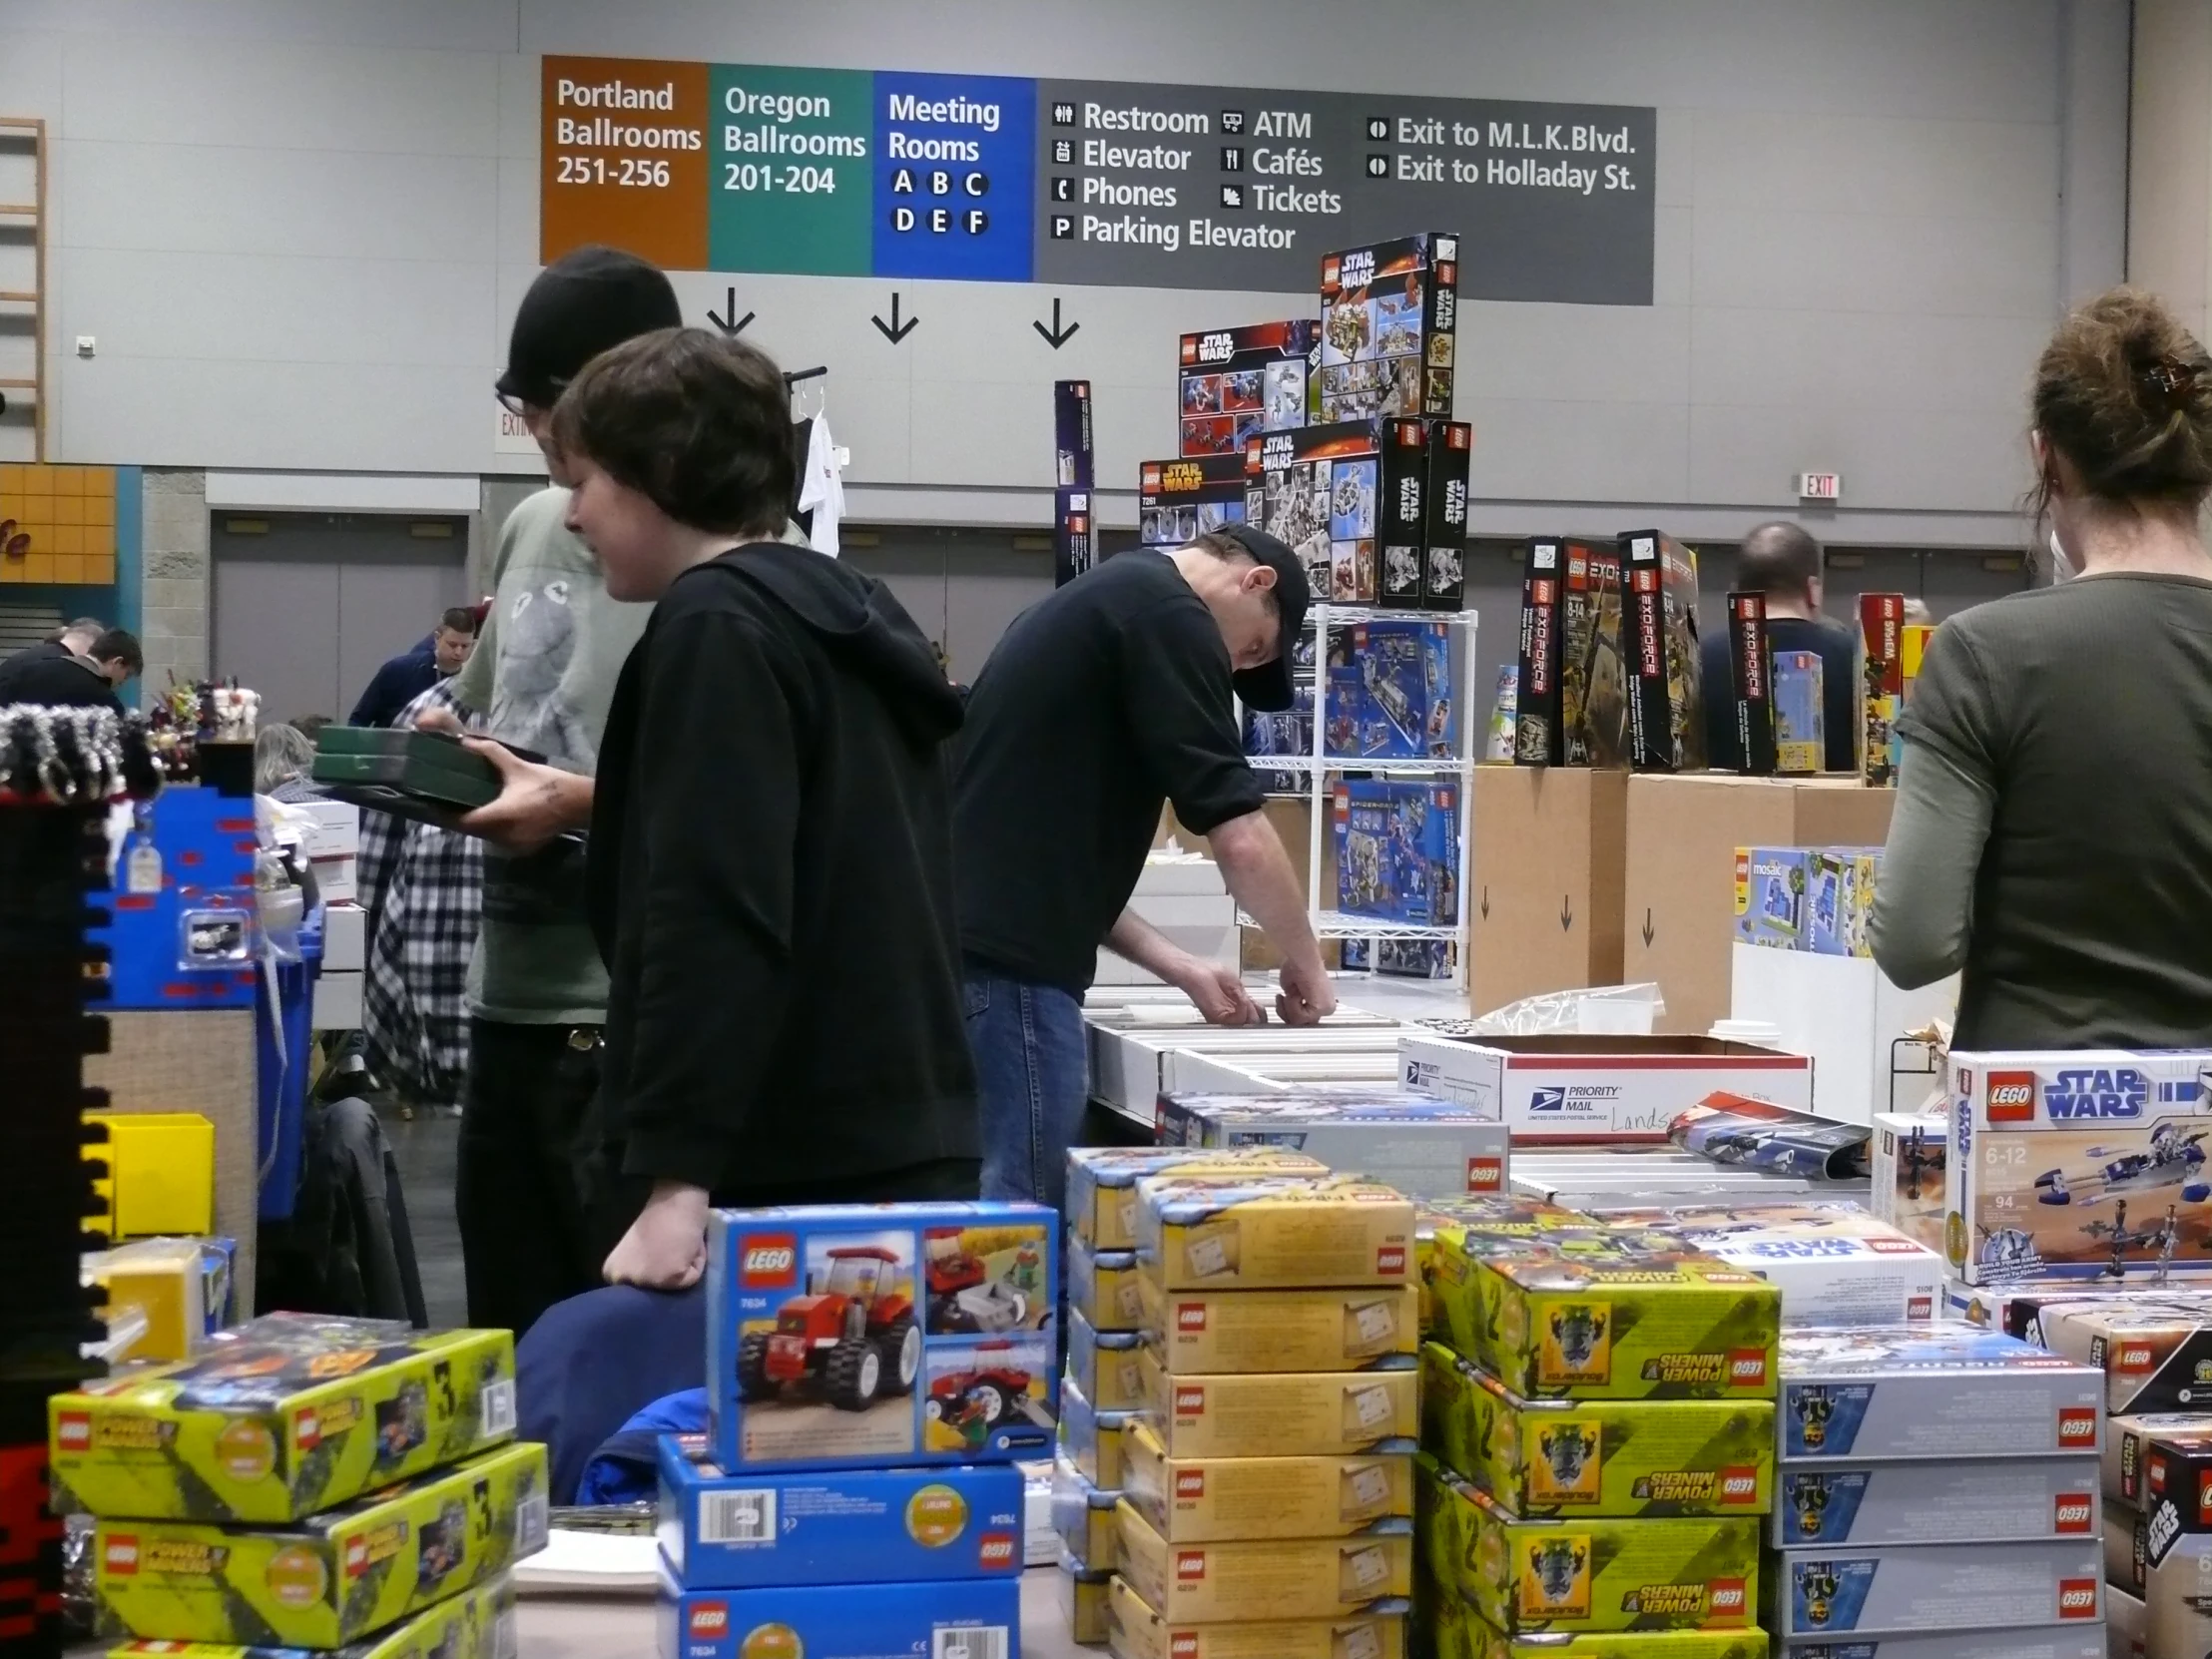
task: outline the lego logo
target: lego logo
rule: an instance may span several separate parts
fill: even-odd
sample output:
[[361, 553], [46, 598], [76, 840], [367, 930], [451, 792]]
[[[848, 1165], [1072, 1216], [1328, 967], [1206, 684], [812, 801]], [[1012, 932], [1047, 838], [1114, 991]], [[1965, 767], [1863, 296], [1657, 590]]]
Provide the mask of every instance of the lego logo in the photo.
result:
[[1204, 1551], [1187, 1550], [1178, 1552], [1176, 1559], [1176, 1574], [1178, 1582], [1189, 1583], [1202, 1581], [1206, 1574], [1206, 1556]]
[[1377, 1270], [1380, 1276], [1401, 1276], [1405, 1273], [1406, 1254], [1403, 1245], [1386, 1245], [1379, 1249], [1377, 1259]]
[[2080, 1446], [2093, 1445], [2097, 1439], [2097, 1411], [2093, 1408], [2062, 1408], [2059, 1413], [2057, 1437], [2061, 1446]]
[[2032, 1122], [2034, 1116], [2035, 1084], [2033, 1073], [1993, 1072], [1988, 1075], [1986, 1097], [1988, 1119], [1993, 1124]]
[[2097, 1588], [2094, 1579], [2067, 1579], [2060, 1581], [2058, 1593], [2058, 1614], [2063, 1619], [2093, 1618], [2097, 1612], [2098, 1602]]
[[343, 1562], [344, 1571], [348, 1577], [356, 1576], [367, 1566], [367, 1548], [365, 1540], [357, 1537], [348, 1542], [344, 1553]]
[[1205, 1493], [1205, 1477], [1203, 1469], [1178, 1471], [1176, 1478], [1176, 1495], [1179, 1499], [1202, 1500]]
[[2212, 1520], [2212, 1472], [2200, 1474], [2198, 1503], [2200, 1523]]
[[2116, 1370], [2124, 1371], [2142, 1371], [2151, 1369], [2156, 1362], [2155, 1350], [2144, 1344], [2122, 1344], [2116, 1352], [2113, 1363]]
[[1908, 1320], [1928, 1320], [1933, 1318], [1933, 1298], [1925, 1296], [1917, 1296], [1909, 1299], [1907, 1314]]
[[796, 1240], [788, 1236], [748, 1239], [742, 1250], [740, 1267], [742, 1284], [749, 1287], [767, 1287], [793, 1284], [797, 1276], [797, 1257]]
[[1727, 1470], [1722, 1472], [1720, 1483], [1720, 1498], [1725, 1503], [1747, 1502], [1756, 1500], [1758, 1489], [1757, 1472], [1745, 1470]]
[[1196, 1659], [1200, 1651], [1200, 1639], [1196, 1632], [1177, 1632], [1171, 1640], [1170, 1651], [1170, 1659]]
[[72, 1412], [60, 1414], [55, 1433], [56, 1443], [65, 1450], [89, 1448], [91, 1437], [91, 1427], [89, 1414]]
[[301, 1450], [313, 1450], [319, 1443], [319, 1416], [312, 1407], [298, 1411], [295, 1417], [294, 1433]]
[[689, 1629], [693, 1638], [717, 1638], [727, 1630], [729, 1623], [729, 1612], [726, 1602], [716, 1601], [696, 1604], [689, 1614]]
[[1203, 1332], [1207, 1327], [1207, 1308], [1203, 1303], [1179, 1304], [1177, 1314], [1178, 1330], [1190, 1332]]
[[2090, 1530], [2093, 1507], [2091, 1498], [2081, 1495], [2061, 1495], [2056, 1499], [2055, 1530], [2061, 1533], [2084, 1533]]
[[1756, 1385], [1765, 1383], [1768, 1373], [1768, 1359], [1763, 1351], [1744, 1351], [1732, 1356], [1730, 1362], [1730, 1376], [1732, 1382], [1738, 1385]]
[[1201, 1415], [1205, 1409], [1205, 1390], [1202, 1386], [1180, 1387], [1176, 1390], [1174, 1408], [1178, 1415]]
[[1009, 1534], [990, 1534], [981, 1539], [980, 1562], [984, 1567], [1000, 1567], [1012, 1563], [1014, 1556], [1014, 1541]]
[[1731, 1613], [1743, 1610], [1747, 1599], [1745, 1587], [1740, 1581], [1730, 1581], [1725, 1583], [1717, 1583], [1711, 1588], [1710, 1601], [1712, 1610], [1716, 1613]]
[[1501, 1189], [1503, 1182], [1503, 1160], [1492, 1157], [1475, 1157], [1467, 1160], [1466, 1185], [1468, 1192], [1494, 1192]]
[[136, 1535], [117, 1535], [109, 1539], [104, 1550], [105, 1569], [113, 1574], [135, 1575], [139, 1564], [139, 1550]]

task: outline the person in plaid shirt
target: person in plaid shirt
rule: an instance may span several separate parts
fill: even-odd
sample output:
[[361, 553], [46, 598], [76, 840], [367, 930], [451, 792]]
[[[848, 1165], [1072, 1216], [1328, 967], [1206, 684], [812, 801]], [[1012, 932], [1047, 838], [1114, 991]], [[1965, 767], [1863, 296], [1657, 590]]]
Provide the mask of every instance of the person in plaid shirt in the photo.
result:
[[[470, 1051], [466, 982], [482, 915], [484, 844], [477, 837], [375, 812], [363, 812], [358, 866], [360, 901], [373, 918], [364, 985], [364, 1023], [369, 1063], [408, 1105], [458, 1110]], [[405, 730], [427, 709], [452, 707], [449, 681], [441, 681], [410, 701], [395, 724]]]

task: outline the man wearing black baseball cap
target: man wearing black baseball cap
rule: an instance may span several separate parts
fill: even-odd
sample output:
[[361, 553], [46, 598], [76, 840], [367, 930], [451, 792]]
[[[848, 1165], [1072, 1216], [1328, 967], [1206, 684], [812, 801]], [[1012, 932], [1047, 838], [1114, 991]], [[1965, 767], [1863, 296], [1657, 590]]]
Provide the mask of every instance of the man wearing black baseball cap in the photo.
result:
[[1184, 990], [1210, 1022], [1239, 1025], [1264, 1019], [1234, 968], [1192, 956], [1127, 908], [1168, 801], [1185, 829], [1206, 837], [1230, 889], [1283, 955], [1278, 1013], [1291, 1024], [1314, 1024], [1337, 1005], [1292, 862], [1262, 810], [1264, 795], [1241, 749], [1235, 700], [1268, 712], [1292, 707], [1291, 654], [1311, 599], [1304, 567], [1286, 544], [1249, 526], [1230, 526], [1168, 553], [1131, 552], [1109, 560], [1018, 617], [975, 679], [954, 782], [954, 846], [969, 1039], [976, 1059], [983, 1110], [983, 1197], [1061, 1202], [1065, 1157], [1089, 1093], [1080, 1007], [1101, 944]]

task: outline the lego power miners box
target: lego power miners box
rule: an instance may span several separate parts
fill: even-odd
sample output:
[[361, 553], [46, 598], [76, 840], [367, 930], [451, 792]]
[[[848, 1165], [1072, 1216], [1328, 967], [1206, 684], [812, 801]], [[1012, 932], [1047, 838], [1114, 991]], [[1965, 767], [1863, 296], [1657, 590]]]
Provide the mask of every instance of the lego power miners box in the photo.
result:
[[55, 1505], [59, 1510], [205, 1521], [284, 1523], [511, 1439], [516, 1426], [512, 1338], [506, 1331], [417, 1332], [404, 1324], [274, 1313], [217, 1336], [193, 1361], [136, 1369], [51, 1397], [49, 1419]]
[[[1420, 607], [1435, 612], [1458, 612], [1464, 608], [1464, 556], [1469, 514], [1472, 426], [1464, 422], [1433, 420], [1428, 422], [1428, 479], [1424, 541], [1426, 562], [1419, 593]], [[1381, 603], [1395, 607], [1408, 602], [1397, 590], [1391, 570], [1385, 569]]]
[[1698, 572], [1695, 552], [1657, 529], [1627, 533], [1618, 539], [1629, 600], [1624, 639], [1630, 674], [1628, 710], [1631, 765], [1640, 770], [1679, 771], [1704, 769], [1707, 761], [1698, 622]]
[[1607, 1224], [1676, 1233], [1701, 1252], [1767, 1279], [1781, 1291], [1784, 1325], [1870, 1325], [1933, 1320], [1943, 1294], [1942, 1258], [1854, 1204], [1816, 1200], [1753, 1205], [1605, 1210], [1601, 1217]]
[[838, 1467], [995, 1461], [1042, 1454], [1052, 1443], [1058, 1216], [1041, 1206], [1002, 1203], [830, 1207], [714, 1212], [709, 1230], [707, 1362], [713, 1456], [731, 1474], [768, 1467]]
[[1422, 1276], [1427, 1297], [1423, 1331], [1467, 1358], [1481, 1359], [1494, 1344], [1493, 1311], [1484, 1298], [1487, 1288], [1478, 1270], [1486, 1260], [1508, 1258], [1534, 1261], [1591, 1260], [1624, 1267], [1671, 1265], [1696, 1254], [1678, 1240], [1648, 1241], [1606, 1228], [1600, 1220], [1516, 1196], [1508, 1200], [1540, 1210], [1540, 1219], [1495, 1223], [1478, 1218], [1437, 1222], [1428, 1230]]
[[2101, 1443], [2103, 1373], [2036, 1349], [2003, 1335], [1952, 1321], [1906, 1327], [1793, 1330], [1781, 1343], [1781, 1454], [1785, 1465], [1811, 1459], [1844, 1461], [2096, 1453]]
[[1951, 1543], [1941, 1548], [1915, 1546], [1887, 1549], [1793, 1549], [1777, 1556], [1769, 1628], [1785, 1638], [1830, 1637], [1933, 1631], [1966, 1631], [2007, 1624], [2032, 1627], [2101, 1622], [2102, 1540], [2090, 1538], [2036, 1542]]
[[2091, 1458], [2068, 1456], [1790, 1465], [1784, 1468], [1771, 1531], [1772, 1541], [1781, 1548], [1944, 1544], [1962, 1540], [1997, 1541], [2098, 1537], [2102, 1526], [2099, 1468]]
[[1143, 546], [1171, 550], [1189, 545], [1196, 537], [1247, 521], [1247, 482], [1241, 449], [1235, 454], [1176, 460], [1143, 461], [1139, 468], [1139, 543]]
[[1412, 1357], [1417, 1349], [1418, 1297], [1413, 1285], [1331, 1290], [1168, 1292], [1146, 1278], [1143, 1285], [1145, 1339], [1172, 1375], [1358, 1371]]
[[1320, 419], [1326, 422], [1389, 416], [1448, 416], [1452, 414], [1457, 292], [1457, 236], [1434, 232], [1324, 256], [1321, 275], [1321, 352]]
[[1775, 1459], [1774, 1410], [1768, 1401], [1532, 1401], [1523, 1399], [1437, 1343], [1423, 1348], [1423, 1442], [1447, 1466], [1470, 1477], [1515, 1514], [1535, 1518], [1565, 1514], [1613, 1517], [1687, 1515], [1763, 1515], [1773, 1503]]
[[1265, 433], [1299, 428], [1320, 421], [1320, 323], [1311, 317], [1182, 334], [1179, 352], [1180, 455], [1184, 457], [1241, 456], [1249, 439]]
[[1147, 1429], [1139, 1428], [1129, 1442], [1126, 1498], [1157, 1532], [1171, 1543], [1245, 1541], [1284, 1537], [1331, 1537], [1358, 1534], [1386, 1519], [1410, 1521], [1414, 1513], [1411, 1453], [1323, 1456], [1284, 1455], [1255, 1458], [1174, 1458]]
[[1318, 1620], [1256, 1619], [1224, 1624], [1171, 1621], [1147, 1604], [1126, 1580], [1117, 1577], [1111, 1586], [1108, 1640], [1115, 1659], [1408, 1659], [1406, 1608], [1395, 1602], [1382, 1602], [1366, 1611], [1345, 1617]]
[[1459, 1596], [1495, 1627], [1510, 1634], [1749, 1627], [1758, 1602], [1761, 1525], [1757, 1518], [1672, 1517], [1537, 1519], [1517, 1516], [1424, 1451], [1418, 1455], [1420, 1526], [1426, 1563], [1441, 1592]]
[[[410, 1619], [324, 1655], [322, 1659], [517, 1659], [516, 1596], [512, 1575], [502, 1575], [435, 1604]], [[298, 1659], [297, 1649], [251, 1647], [238, 1644], [147, 1640], [123, 1643], [108, 1650], [107, 1659], [136, 1659], [140, 1656], [164, 1655], [171, 1659]]]
[[1561, 689], [1563, 565], [1563, 545], [1555, 538], [1539, 537], [1529, 540], [1525, 553], [1519, 632], [1519, 672], [1513, 758], [1516, 764], [1542, 767], [1562, 764], [1565, 758]]
[[885, 1655], [927, 1656], [931, 1659], [1008, 1659], [1018, 1651], [1021, 1617], [1019, 1578], [1004, 1577], [913, 1583], [863, 1581], [838, 1585], [761, 1587], [738, 1590], [681, 1589], [664, 1571], [656, 1609], [658, 1659], [878, 1659]]
[[1117, 1509], [1122, 1537], [1119, 1572], [1135, 1593], [1169, 1620], [1201, 1621], [1342, 1619], [1410, 1597], [1414, 1548], [1413, 1524], [1403, 1519], [1382, 1519], [1354, 1536], [1211, 1543], [1169, 1543], [1125, 1497]]
[[1413, 1285], [1413, 1205], [1393, 1190], [1353, 1176], [1155, 1176], [1140, 1182], [1137, 1251], [1145, 1279], [1164, 1290], [1291, 1289]]
[[1137, 1183], [1146, 1176], [1201, 1173], [1316, 1175], [1328, 1174], [1326, 1165], [1304, 1154], [1271, 1149], [1202, 1150], [1164, 1147], [1082, 1148], [1070, 1151], [1066, 1191], [1067, 1222], [1075, 1238], [1095, 1252], [1132, 1251], [1137, 1243]]
[[2212, 1051], [2073, 1051], [1951, 1054], [1951, 1149], [1946, 1168], [1946, 1253], [1953, 1271], [1968, 1285], [1998, 1284], [2034, 1277], [2076, 1278], [2116, 1283], [2163, 1274], [2181, 1278], [2212, 1273], [2212, 1176], [2207, 1176], [2205, 1142], [2212, 1134]]
[[1570, 1228], [1593, 1229], [1599, 1226], [1595, 1219], [1567, 1209], [1509, 1193], [1470, 1193], [1462, 1195], [1420, 1197], [1415, 1209], [1415, 1254], [1420, 1283], [1420, 1327], [1423, 1337], [1442, 1337], [1443, 1329], [1433, 1289], [1439, 1267], [1438, 1238], [1447, 1233], [1452, 1243], [1452, 1271], [1455, 1282], [1464, 1283], [1471, 1274], [1470, 1261], [1485, 1250], [1507, 1251], [1536, 1234]]
[[741, 1588], [769, 1584], [831, 1584], [877, 1579], [901, 1581], [1016, 1575], [1023, 1569], [1024, 1498], [1022, 1474], [1011, 1463], [730, 1476], [712, 1461], [702, 1436], [663, 1435], [659, 1443], [658, 1533], [664, 1556], [680, 1581], [691, 1588]]
[[1338, 420], [1252, 439], [1245, 448], [1249, 503], [1256, 484], [1263, 528], [1292, 548], [1305, 564], [1315, 600], [1372, 606], [1380, 601], [1382, 548], [1408, 550], [1416, 561], [1425, 538], [1426, 432], [1419, 419]]
[[1769, 1643], [1765, 1632], [1754, 1627], [1736, 1630], [1637, 1630], [1613, 1633], [1538, 1633], [1514, 1637], [1494, 1628], [1460, 1597], [1439, 1593], [1429, 1585], [1415, 1620], [1432, 1646], [1423, 1650], [1437, 1659], [1768, 1659]]
[[1944, 1250], [1944, 1198], [1948, 1118], [1944, 1113], [1875, 1114], [1871, 1146], [1872, 1204], [1876, 1216], [1938, 1254]]
[[1148, 1349], [1138, 1356], [1144, 1390], [1143, 1421], [1166, 1452], [1175, 1457], [1267, 1457], [1291, 1445], [1312, 1456], [1410, 1450], [1419, 1429], [1417, 1401], [1418, 1373], [1413, 1363], [1357, 1373], [1222, 1375], [1209, 1377], [1172, 1377]]
[[275, 1530], [144, 1519], [99, 1521], [93, 1545], [97, 1626], [101, 1635], [289, 1647], [332, 1648], [343, 1646], [497, 1574], [544, 1547], [548, 1526], [546, 1450], [541, 1444], [515, 1444]]
[[1371, 1179], [1417, 1199], [1496, 1194], [1503, 1190], [1510, 1152], [1504, 1126], [1465, 1107], [1422, 1095], [1391, 1091], [1333, 1090], [1261, 1096], [1168, 1094], [1159, 1102], [1158, 1127], [1162, 1140], [1216, 1147], [1264, 1146], [1307, 1153], [1333, 1169], [1357, 1169]]

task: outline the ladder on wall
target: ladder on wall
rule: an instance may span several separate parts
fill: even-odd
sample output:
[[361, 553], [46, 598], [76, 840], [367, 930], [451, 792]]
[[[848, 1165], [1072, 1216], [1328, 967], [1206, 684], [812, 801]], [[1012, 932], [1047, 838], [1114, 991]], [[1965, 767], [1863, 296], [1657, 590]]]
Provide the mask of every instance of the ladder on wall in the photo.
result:
[[[29, 376], [0, 376], [0, 400], [13, 401], [20, 395], [27, 395], [33, 408], [33, 461], [43, 462], [46, 457], [46, 432], [49, 400], [45, 383], [45, 337], [48, 323], [46, 289], [48, 152], [46, 126], [43, 119], [0, 116], [0, 157], [28, 149], [32, 190], [28, 201], [11, 200], [12, 191], [0, 190], [0, 230], [28, 223], [32, 234], [32, 285], [27, 288], [0, 287], [0, 314], [17, 315], [28, 309], [31, 343], [31, 372]], [[12, 168], [0, 178], [14, 176]]]

